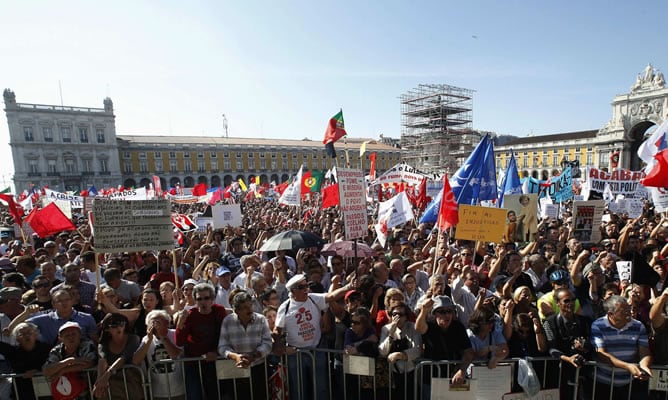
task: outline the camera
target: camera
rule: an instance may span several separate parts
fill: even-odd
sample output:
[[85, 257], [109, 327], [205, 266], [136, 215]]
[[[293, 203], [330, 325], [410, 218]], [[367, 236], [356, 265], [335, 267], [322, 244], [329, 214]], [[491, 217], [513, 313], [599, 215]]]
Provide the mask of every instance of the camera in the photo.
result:
[[577, 366], [582, 367], [584, 364], [585, 366], [586, 361], [585, 357], [579, 354], [575, 357], [574, 362]]
[[579, 353], [585, 352], [585, 347], [587, 343], [587, 339], [584, 337], [577, 337], [573, 339], [571, 347], [572, 350]]

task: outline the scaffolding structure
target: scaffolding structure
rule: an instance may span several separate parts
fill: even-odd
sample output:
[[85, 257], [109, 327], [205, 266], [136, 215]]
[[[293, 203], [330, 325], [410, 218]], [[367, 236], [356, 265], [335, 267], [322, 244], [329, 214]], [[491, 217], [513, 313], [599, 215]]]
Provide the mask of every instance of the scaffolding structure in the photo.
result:
[[421, 84], [417, 87], [400, 96], [402, 121], [401, 141], [402, 155], [405, 162], [414, 167], [426, 173], [453, 173], [470, 153], [478, 142], [480, 138], [480, 134], [472, 130], [472, 97], [474, 90], [456, 87], [443, 84]]

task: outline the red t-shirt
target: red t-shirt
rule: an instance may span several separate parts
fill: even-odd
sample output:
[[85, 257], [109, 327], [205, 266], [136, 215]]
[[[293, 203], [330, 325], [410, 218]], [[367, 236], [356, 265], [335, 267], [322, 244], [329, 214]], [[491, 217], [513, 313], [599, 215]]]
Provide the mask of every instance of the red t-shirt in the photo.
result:
[[221, 326], [222, 322], [226, 315], [226, 311], [224, 307], [214, 303], [212, 306], [212, 311], [208, 314], [201, 314], [197, 308], [190, 309], [188, 316], [184, 324], [183, 329], [176, 329], [176, 345], [184, 347], [184, 355], [187, 357], [195, 357], [203, 355], [209, 352], [217, 352]]

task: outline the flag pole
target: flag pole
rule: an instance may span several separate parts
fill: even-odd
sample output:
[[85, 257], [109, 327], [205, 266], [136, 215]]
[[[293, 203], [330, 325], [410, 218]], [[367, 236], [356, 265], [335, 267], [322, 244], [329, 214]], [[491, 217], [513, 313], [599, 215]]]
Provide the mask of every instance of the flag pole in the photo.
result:
[[177, 249], [172, 250], [172, 258], [174, 275], [174, 279], [175, 287], [178, 289], [180, 287], [178, 274], [177, 265], [176, 253]]
[[442, 234], [440, 226], [438, 229], [437, 238], [436, 248], [435, 248], [433, 264], [432, 271], [432, 276], [436, 274], [437, 270], [437, 262], [438, 258], [437, 256], [440, 246], [440, 245]]

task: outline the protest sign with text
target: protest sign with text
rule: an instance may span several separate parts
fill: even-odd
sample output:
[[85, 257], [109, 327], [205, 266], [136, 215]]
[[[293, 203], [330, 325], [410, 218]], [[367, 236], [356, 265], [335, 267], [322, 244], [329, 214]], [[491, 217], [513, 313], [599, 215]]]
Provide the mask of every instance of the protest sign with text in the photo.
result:
[[340, 168], [342, 169], [337, 169], [337, 176], [339, 187], [339, 206], [344, 222], [345, 236], [346, 240], [351, 240], [363, 237], [367, 235], [368, 229], [366, 200], [366, 182], [364, 178], [364, 172], [361, 170]]

